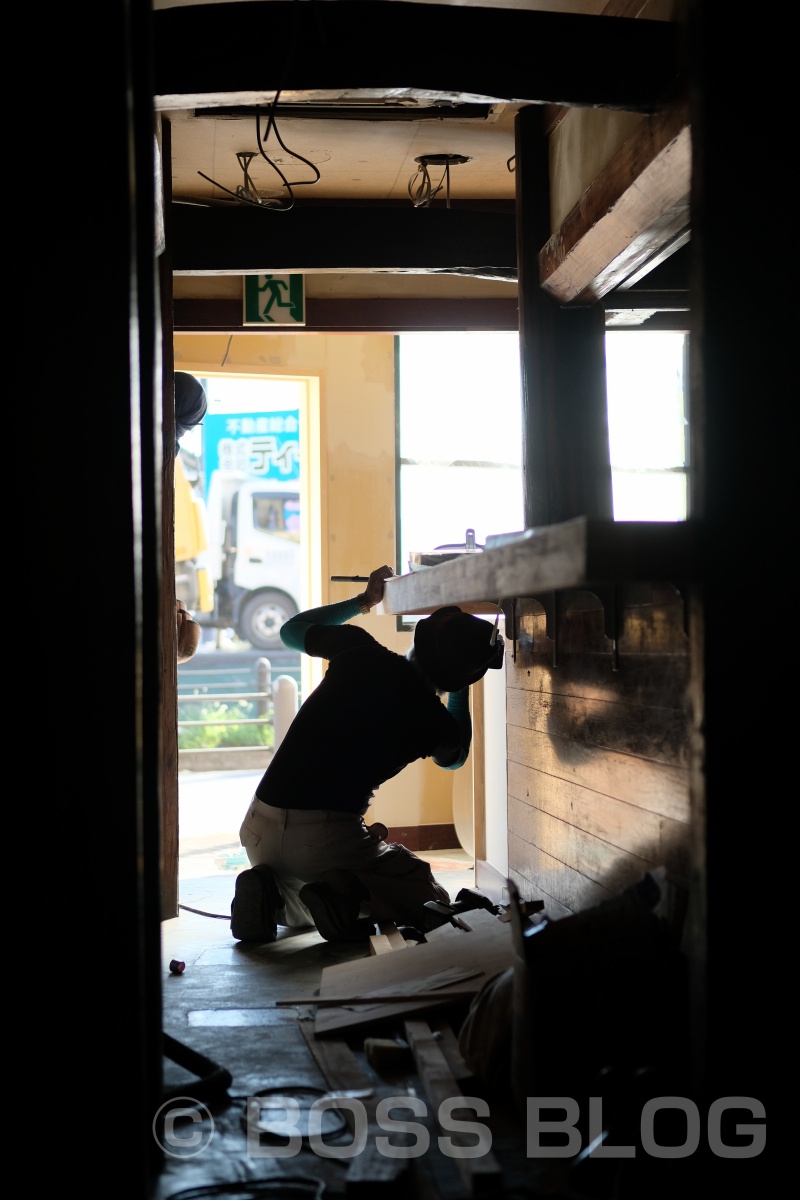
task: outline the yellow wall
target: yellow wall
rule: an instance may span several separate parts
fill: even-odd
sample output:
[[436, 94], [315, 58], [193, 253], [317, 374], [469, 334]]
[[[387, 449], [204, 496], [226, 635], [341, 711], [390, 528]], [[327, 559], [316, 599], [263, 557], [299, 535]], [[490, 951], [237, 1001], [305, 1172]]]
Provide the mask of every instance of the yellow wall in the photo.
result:
[[[319, 446], [315, 452], [319, 466], [319, 523], [320, 536], [317, 586], [312, 589], [313, 603], [329, 603], [358, 593], [360, 586], [329, 582], [332, 574], [365, 574], [385, 563], [398, 568], [395, 540], [395, 419], [394, 340], [392, 335], [328, 334], [284, 334], [254, 332], [239, 334], [176, 334], [174, 340], [175, 368], [199, 374], [235, 374], [276, 377], [311, 377], [318, 382]], [[381, 788], [366, 820], [380, 820], [390, 827], [453, 823], [453, 772], [443, 771], [427, 761], [414, 763]], [[380, 642], [403, 654], [410, 642], [410, 633], [397, 633], [395, 617], [374, 612], [358, 619]]]

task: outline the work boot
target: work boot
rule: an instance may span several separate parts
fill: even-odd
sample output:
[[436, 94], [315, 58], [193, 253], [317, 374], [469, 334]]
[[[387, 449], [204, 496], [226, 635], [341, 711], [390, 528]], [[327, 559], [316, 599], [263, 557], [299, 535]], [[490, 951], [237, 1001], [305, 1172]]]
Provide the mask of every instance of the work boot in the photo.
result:
[[326, 941], [344, 943], [367, 943], [375, 931], [375, 925], [367, 918], [359, 918], [361, 902], [357, 895], [339, 893], [329, 884], [319, 881], [306, 884], [299, 892], [299, 897], [311, 913], [319, 933]]
[[263, 863], [239, 873], [236, 879], [234, 899], [231, 903], [231, 932], [233, 937], [241, 942], [262, 943], [275, 942], [277, 935], [277, 914], [285, 905], [271, 868]]

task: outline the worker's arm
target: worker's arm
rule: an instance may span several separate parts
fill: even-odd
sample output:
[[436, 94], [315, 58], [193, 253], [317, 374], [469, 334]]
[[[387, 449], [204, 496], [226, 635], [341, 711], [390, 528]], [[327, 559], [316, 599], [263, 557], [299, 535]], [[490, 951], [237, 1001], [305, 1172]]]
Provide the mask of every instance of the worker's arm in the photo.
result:
[[385, 580], [393, 576], [395, 571], [390, 567], [385, 565], [371, 572], [365, 591], [354, 598], [304, 611], [289, 619], [281, 628], [280, 633], [281, 639], [288, 648], [304, 652], [306, 635], [309, 629], [315, 625], [340, 625], [373, 607], [383, 599]]
[[469, 686], [457, 691], [449, 693], [446, 706], [448, 711], [458, 722], [460, 733], [460, 745], [456, 747], [449, 747], [438, 750], [432, 756], [434, 762], [443, 769], [453, 770], [457, 769], [465, 763], [471, 746], [472, 726], [469, 708]]

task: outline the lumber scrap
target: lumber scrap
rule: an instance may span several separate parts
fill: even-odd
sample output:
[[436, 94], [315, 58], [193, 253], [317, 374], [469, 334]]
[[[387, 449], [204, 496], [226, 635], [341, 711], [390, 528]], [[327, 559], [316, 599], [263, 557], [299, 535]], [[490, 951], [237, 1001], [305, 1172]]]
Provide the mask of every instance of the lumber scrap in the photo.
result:
[[[452, 1156], [469, 1196], [477, 1196], [489, 1192], [496, 1193], [501, 1183], [502, 1171], [491, 1149], [491, 1137], [485, 1125], [477, 1140], [475, 1132], [455, 1130], [448, 1119], [443, 1119], [443, 1113], [453, 1113], [453, 1120], [481, 1124], [481, 1117], [488, 1116], [488, 1107], [481, 1098], [464, 1096], [451, 1070], [446, 1057], [430, 1025], [425, 1020], [411, 1019], [404, 1022], [406, 1040], [410, 1045], [420, 1079], [442, 1135], [449, 1140], [455, 1152]], [[459, 1110], [470, 1110], [470, 1118]]]
[[[407, 1170], [409, 1160], [389, 1157], [378, 1152], [376, 1138], [385, 1132], [376, 1123], [376, 1109], [380, 1099], [371, 1080], [346, 1042], [332, 1039], [320, 1042], [315, 1036], [310, 1021], [300, 1021], [299, 1025], [307, 1044], [331, 1091], [355, 1091], [367, 1114], [367, 1134], [365, 1147], [348, 1161], [346, 1176], [346, 1195], [373, 1195], [375, 1186], [392, 1187], [399, 1182]], [[355, 1136], [356, 1120], [354, 1111], [343, 1102], [341, 1111], [351, 1133]]]
[[474, 1079], [474, 1073], [468, 1065], [461, 1052], [457, 1037], [452, 1028], [450, 1022], [440, 1015], [432, 1014], [428, 1021], [432, 1034], [443, 1054], [453, 1077], [459, 1085], [463, 1084]]
[[370, 937], [369, 951], [371, 955], [385, 953], [408, 948], [408, 943], [397, 927], [395, 923], [387, 921], [378, 924], [378, 933]]
[[396, 994], [387, 992], [359, 995], [342, 995], [321, 997], [281, 998], [274, 1001], [275, 1007], [302, 1007], [315, 1005], [321, 1008], [332, 1008], [361, 1006], [364, 1011], [369, 1008], [374, 1009], [377, 1005], [396, 1004], [408, 1005], [413, 1002], [415, 1007], [446, 1001], [454, 1001], [463, 1000], [466, 995], [462, 987], [457, 990], [441, 988], [437, 990], [408, 992], [398, 988]]
[[404, 949], [408, 948], [408, 943], [402, 933], [400, 932], [395, 923], [386, 921], [378, 924], [380, 935], [386, 938], [393, 950]]
[[406, 1018], [460, 1000], [468, 1003], [488, 979], [513, 965], [513, 953], [510, 924], [484, 911], [480, 917], [477, 910], [463, 915], [476, 926], [470, 931], [452, 929], [434, 940], [412, 947], [404, 954], [381, 954], [323, 968], [318, 1000], [306, 1001], [317, 1004], [315, 1032], [319, 1037], [334, 1036], [394, 1017]]

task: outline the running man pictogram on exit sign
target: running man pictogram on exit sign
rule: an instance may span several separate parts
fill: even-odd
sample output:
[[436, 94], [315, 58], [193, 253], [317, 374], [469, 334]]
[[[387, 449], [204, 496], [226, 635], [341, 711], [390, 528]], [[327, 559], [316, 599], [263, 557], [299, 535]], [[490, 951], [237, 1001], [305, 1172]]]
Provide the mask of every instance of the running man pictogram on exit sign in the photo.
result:
[[303, 276], [298, 274], [286, 275], [261, 274], [244, 276], [244, 302], [243, 325], [268, 325], [305, 326], [305, 314]]

